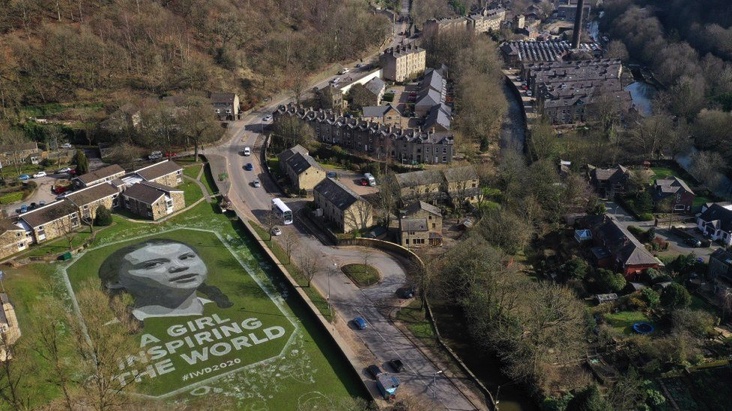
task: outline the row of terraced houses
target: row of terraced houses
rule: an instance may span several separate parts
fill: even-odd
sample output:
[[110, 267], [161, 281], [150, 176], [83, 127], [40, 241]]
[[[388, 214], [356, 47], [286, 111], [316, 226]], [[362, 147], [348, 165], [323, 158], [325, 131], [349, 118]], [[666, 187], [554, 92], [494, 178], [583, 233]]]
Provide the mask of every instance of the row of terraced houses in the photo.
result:
[[278, 117], [285, 116], [296, 117], [309, 124], [313, 127], [317, 139], [325, 143], [338, 145], [375, 158], [383, 160], [389, 158], [403, 163], [416, 164], [423, 163], [432, 164], [451, 163], [454, 152], [454, 136], [444, 133], [411, 128], [404, 128], [367, 121], [361, 119], [342, 116], [330, 110], [318, 110], [291, 103], [287, 105], [280, 105], [274, 114], [276, 122]]

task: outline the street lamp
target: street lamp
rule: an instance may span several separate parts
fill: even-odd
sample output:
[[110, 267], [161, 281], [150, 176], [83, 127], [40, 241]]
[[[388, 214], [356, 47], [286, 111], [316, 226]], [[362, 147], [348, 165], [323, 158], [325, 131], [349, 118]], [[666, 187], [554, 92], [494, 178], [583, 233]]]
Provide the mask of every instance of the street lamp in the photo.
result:
[[436, 392], [435, 388], [436, 380], [437, 375], [443, 374], [443, 370], [437, 370], [433, 375], [433, 381], [432, 385], [433, 399], [437, 398], [436, 397]]

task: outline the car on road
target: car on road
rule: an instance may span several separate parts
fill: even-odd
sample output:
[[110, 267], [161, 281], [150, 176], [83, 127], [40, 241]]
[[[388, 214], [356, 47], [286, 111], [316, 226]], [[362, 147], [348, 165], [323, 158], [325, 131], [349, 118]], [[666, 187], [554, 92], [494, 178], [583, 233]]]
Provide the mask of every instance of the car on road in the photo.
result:
[[252, 163], [247, 163], [244, 167], [245, 170], [248, 171], [252, 171], [253, 169], [254, 168]]
[[57, 170], [56, 173], [59, 174], [69, 173], [71, 172], [71, 168], [67, 167]]
[[372, 365], [367, 366], [367, 371], [369, 374], [373, 379], [377, 379], [378, 375], [382, 373], [382, 370], [376, 365]]
[[26, 174], [21, 174], [18, 178], [19, 180], [24, 181], [29, 180], [31, 178], [30, 175]]
[[388, 362], [389, 365], [395, 373], [399, 373], [403, 370], [404, 366], [403, 362], [399, 359], [393, 359]]
[[272, 228], [271, 233], [272, 235], [277, 236], [281, 235], [282, 233], [281, 229], [280, 228], [275, 226], [275, 227]]
[[24, 204], [22, 204], [20, 208], [19, 213], [25, 213], [29, 210], [28, 205]]
[[252, 186], [255, 188], [259, 188], [261, 187], [261, 183], [259, 179], [255, 179], [252, 183]]
[[412, 286], [408, 286], [404, 287], [400, 287], [396, 292], [397, 296], [402, 299], [408, 299], [413, 298], [416, 292], [416, 287]]
[[245, 156], [250, 156], [251, 154], [251, 148], [247, 146], [243, 148], [242, 154]]
[[33, 178], [37, 178], [46, 177], [47, 175], [45, 171], [40, 171], [34, 174], [33, 173]]
[[335, 84], [339, 83], [341, 79], [338, 77], [335, 78], [330, 81], [331, 84]]
[[327, 178], [336, 179], [337, 179], [337, 173], [333, 171], [330, 171], [326, 173]]
[[365, 320], [362, 317], [358, 316], [360, 317], [355, 317], [353, 320], [353, 322], [356, 328], [360, 330], [363, 330], [367, 328], [367, 324]]
[[689, 237], [684, 240], [684, 241], [686, 244], [696, 248], [702, 246], [701, 241], [693, 237]]
[[267, 122], [271, 121], [273, 117], [271, 116], [273, 115], [267, 115], [263, 117], [263, 121]]

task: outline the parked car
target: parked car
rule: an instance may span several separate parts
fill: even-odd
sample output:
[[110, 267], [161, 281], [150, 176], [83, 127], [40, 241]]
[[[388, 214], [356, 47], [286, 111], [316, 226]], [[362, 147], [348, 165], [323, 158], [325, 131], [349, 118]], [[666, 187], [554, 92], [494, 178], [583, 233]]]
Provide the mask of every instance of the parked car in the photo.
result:
[[267, 122], [271, 121], [273, 117], [271, 116], [273, 115], [265, 115], [267, 116], [263, 117], [263, 121]]
[[282, 233], [281, 229], [280, 228], [275, 226], [276, 227], [273, 227], [271, 231], [272, 235], [277, 236], [281, 235]]
[[26, 213], [28, 210], [28, 205], [24, 204], [22, 204], [20, 208], [20, 211], [19, 211], [22, 215], [22, 213]]
[[69, 173], [71, 172], [71, 168], [67, 167], [57, 170], [56, 173], [59, 174]]
[[251, 155], [251, 151], [250, 147], [246, 146], [247, 147], [244, 147], [242, 154], [245, 156], [249, 156]]
[[32, 210], [36, 208], [37, 208], [37, 203], [35, 202], [31, 202], [29, 206], [29, 209]]
[[253, 187], [258, 188], [262, 187], [261, 186], [260, 180], [259, 179], [255, 179], [252, 183]]
[[366, 329], [367, 328], [367, 324], [365, 320], [362, 317], [358, 316], [360, 317], [355, 317], [353, 320], [353, 322], [357, 329], [362, 330]]
[[253, 169], [254, 168], [252, 163], [247, 163], [244, 167], [245, 170], [248, 171], [252, 171]]
[[149, 160], [155, 160], [159, 159], [163, 157], [163, 155], [161, 151], [153, 151], [148, 157]]
[[30, 175], [26, 174], [21, 174], [18, 178], [19, 180], [24, 181], [29, 180], [31, 178]]
[[45, 171], [40, 171], [32, 175], [34, 176], [32, 177], [37, 178], [46, 177], [47, 175]]
[[333, 179], [337, 179], [337, 173], [333, 171], [330, 171], [326, 173], [326, 175], [327, 177]]
[[684, 240], [685, 243], [693, 247], [699, 247], [702, 245], [700, 240], [697, 239], [693, 237], [689, 237]]
[[69, 143], [65, 143], [61, 145], [61, 148], [66, 149], [71, 149], [73, 146]]
[[38, 206], [41, 207], [45, 206], [46, 205], [46, 201], [39, 201]]
[[396, 293], [399, 298], [406, 299], [413, 298], [416, 293], [416, 287], [412, 286], [405, 286], [407, 287], [402, 287], [398, 289], [397, 289]]
[[369, 365], [367, 368], [367, 370], [369, 374], [372, 378], [376, 379], [378, 375], [382, 373], [382, 370], [376, 365]]
[[399, 359], [393, 359], [389, 361], [389, 365], [392, 369], [394, 372], [399, 373], [403, 370], [404, 366], [403, 362]]

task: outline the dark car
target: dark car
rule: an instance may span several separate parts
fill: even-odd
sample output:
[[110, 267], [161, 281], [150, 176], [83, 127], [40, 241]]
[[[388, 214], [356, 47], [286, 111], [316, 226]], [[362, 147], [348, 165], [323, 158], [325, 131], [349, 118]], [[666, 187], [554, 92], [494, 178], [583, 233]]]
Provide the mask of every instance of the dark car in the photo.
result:
[[701, 245], [701, 241], [695, 238], [691, 237], [684, 239], [684, 241], [685, 243], [693, 247], [700, 247]]
[[398, 359], [394, 359], [389, 361], [389, 365], [392, 369], [394, 372], [399, 373], [403, 370], [404, 366], [403, 362]]
[[327, 177], [333, 179], [337, 179], [337, 173], [333, 171], [330, 171], [326, 173], [326, 175]]
[[245, 170], [248, 171], [252, 171], [253, 169], [253, 164], [251, 163], [247, 163], [244, 167]]
[[412, 286], [405, 286], [407, 287], [402, 287], [398, 289], [397, 289], [396, 293], [399, 298], [406, 299], [413, 298], [416, 293], [416, 287]]
[[382, 373], [382, 370], [376, 365], [371, 365], [367, 367], [368, 374], [369, 373], [370, 374], [372, 378], [376, 379], [378, 375]]

